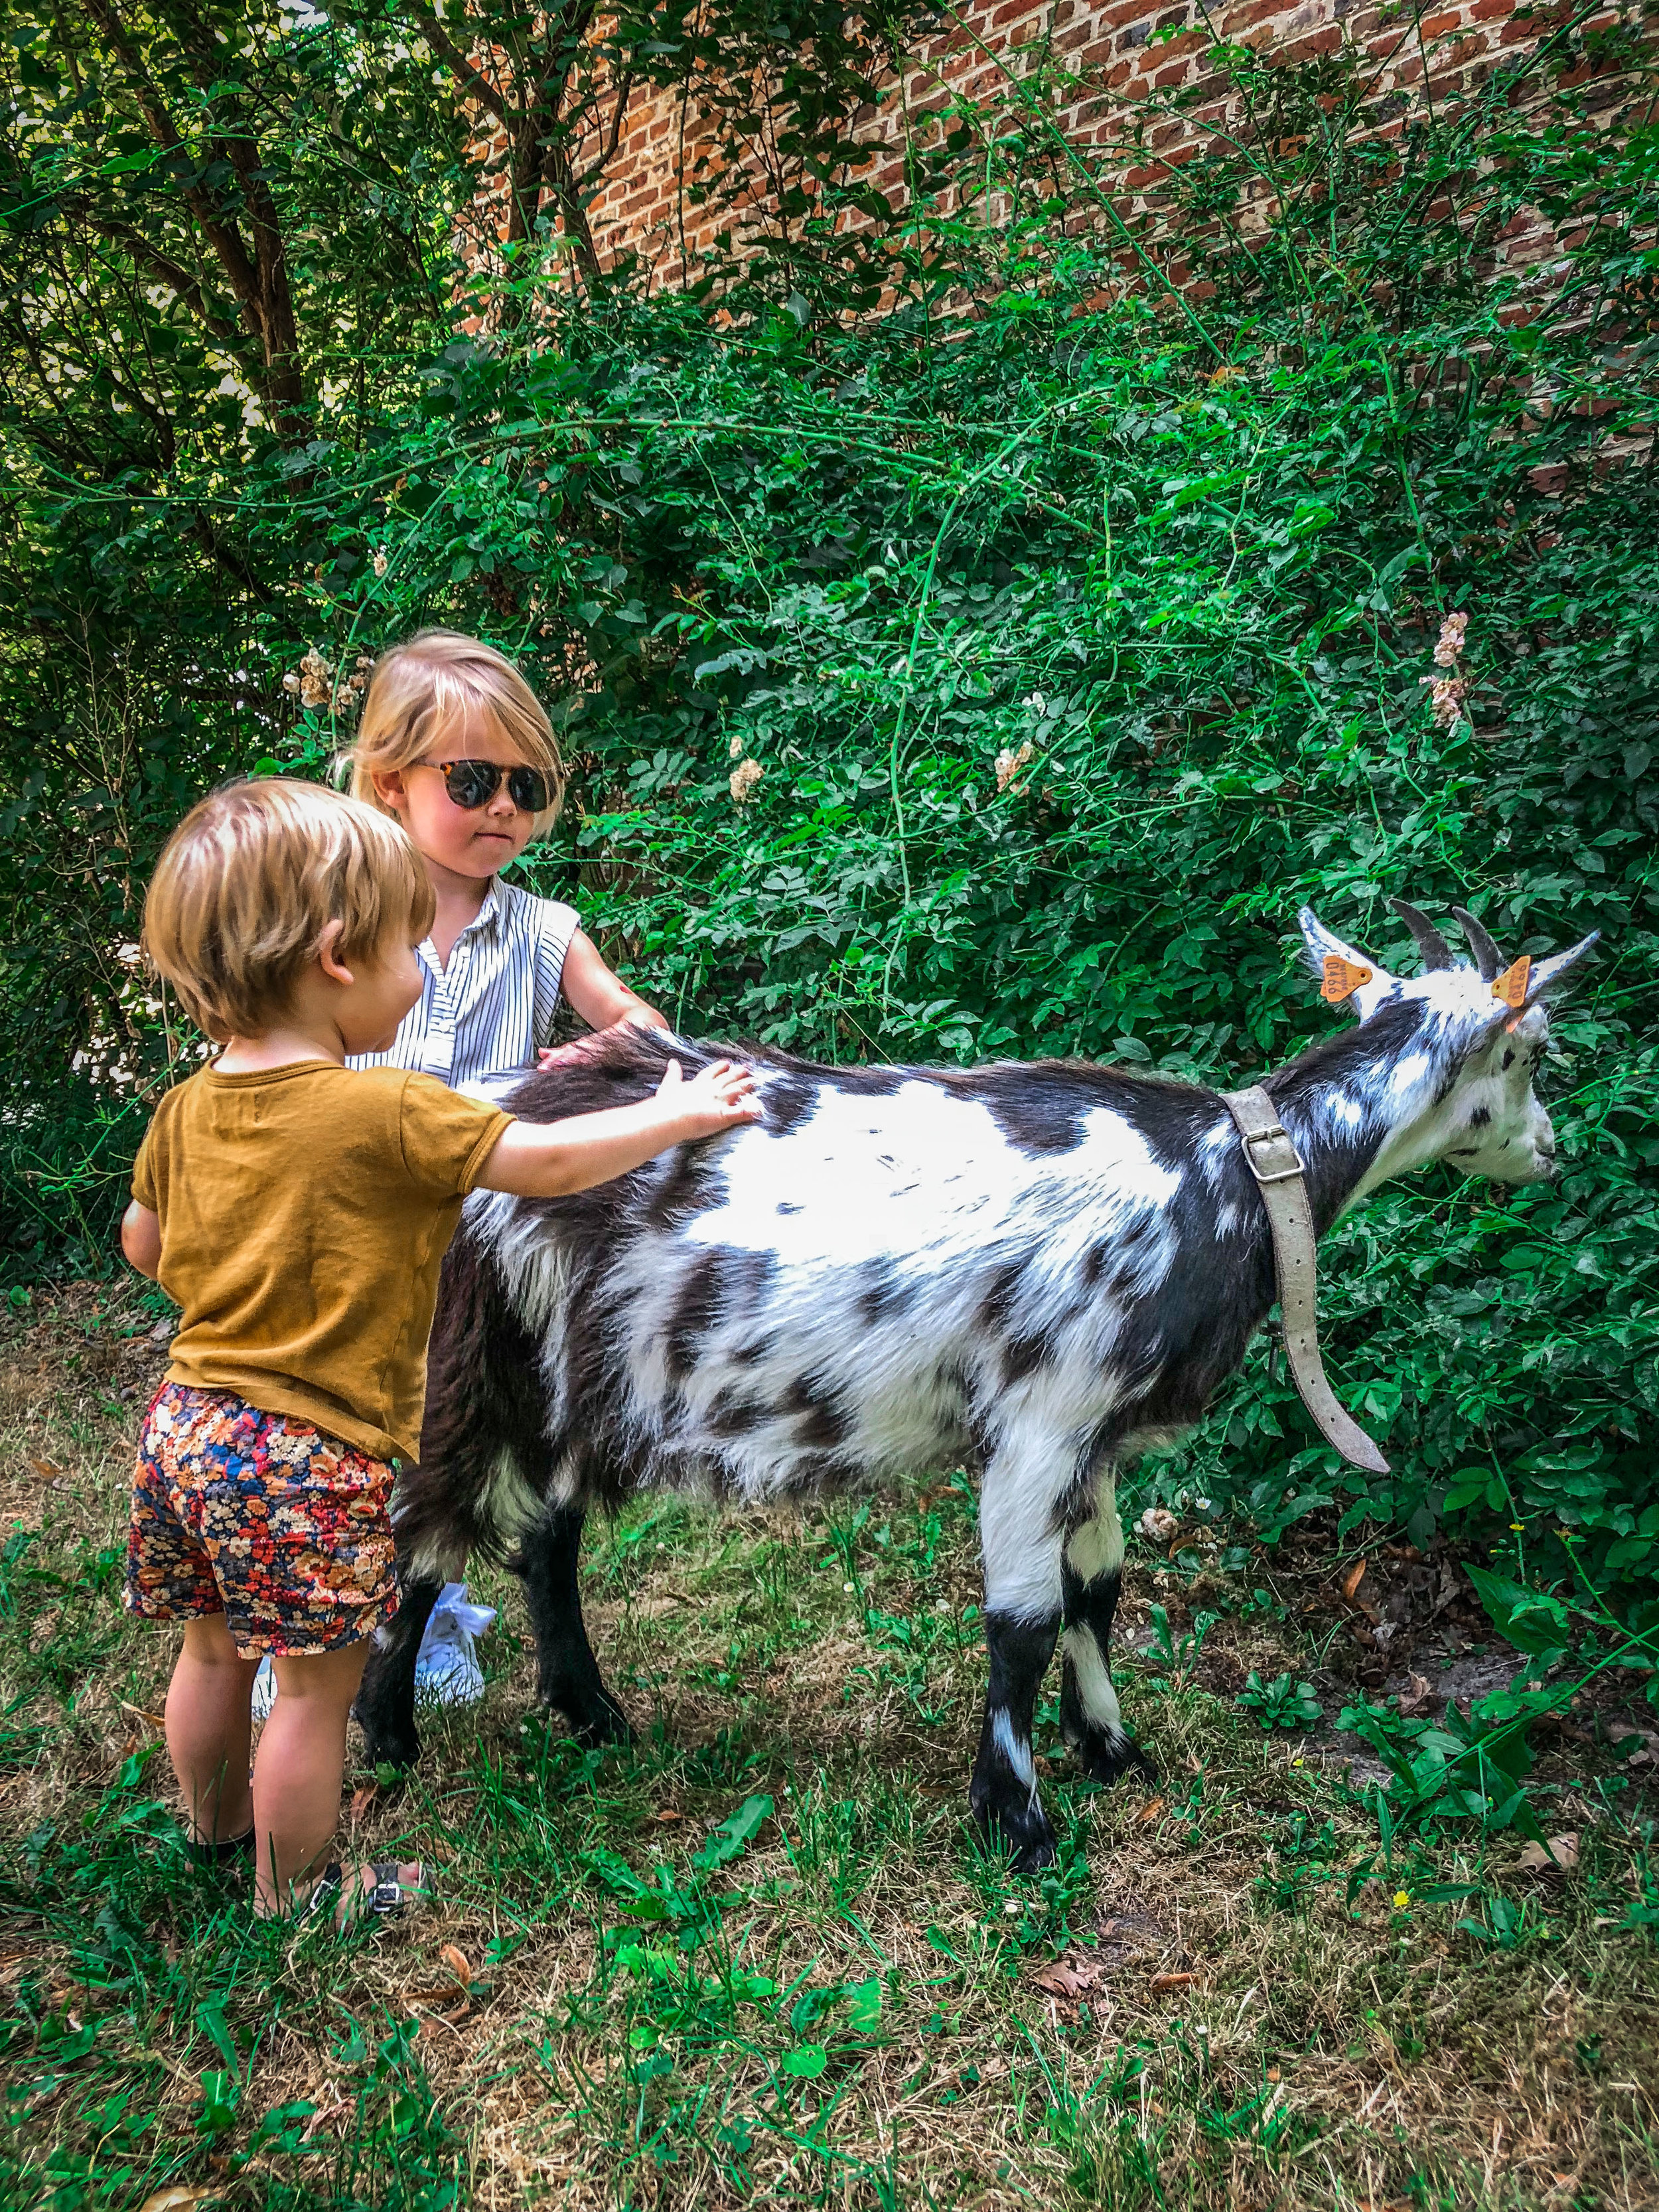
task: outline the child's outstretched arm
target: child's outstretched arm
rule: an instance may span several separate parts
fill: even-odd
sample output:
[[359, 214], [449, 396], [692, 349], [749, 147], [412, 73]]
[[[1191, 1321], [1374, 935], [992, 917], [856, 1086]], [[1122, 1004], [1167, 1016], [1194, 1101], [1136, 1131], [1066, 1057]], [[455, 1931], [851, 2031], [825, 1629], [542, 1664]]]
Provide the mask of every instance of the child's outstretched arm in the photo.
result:
[[[624, 1023], [669, 1031], [672, 1026], [664, 1016], [634, 993], [611, 970], [587, 933], [579, 929], [573, 935], [565, 954], [560, 984], [561, 993], [577, 1013], [596, 1032]], [[558, 1056], [545, 1048], [537, 1054], [538, 1066], [545, 1066]]]
[[568, 1194], [621, 1176], [677, 1143], [711, 1135], [761, 1117], [751, 1071], [722, 1060], [686, 1083], [678, 1061], [672, 1060], [655, 1095], [640, 1103], [543, 1124], [514, 1120], [502, 1133], [478, 1178], [478, 1187], [521, 1196], [544, 1197]]

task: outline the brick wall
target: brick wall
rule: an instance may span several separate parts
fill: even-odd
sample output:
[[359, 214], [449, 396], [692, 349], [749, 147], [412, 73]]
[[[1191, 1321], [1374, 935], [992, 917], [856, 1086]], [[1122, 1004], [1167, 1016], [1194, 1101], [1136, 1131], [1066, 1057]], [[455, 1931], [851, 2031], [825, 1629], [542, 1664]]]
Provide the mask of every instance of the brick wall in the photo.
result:
[[[1254, 128], [1234, 77], [1216, 54], [1217, 42], [1249, 47], [1266, 61], [1347, 62], [1364, 77], [1361, 131], [1395, 132], [1414, 106], [1466, 98], [1505, 61], [1559, 35], [1567, 14], [1509, 0], [1458, 0], [1418, 15], [1372, 0], [1217, 0], [1206, 9], [1192, 0], [963, 0], [956, 20], [931, 40], [854, 128], [871, 152], [860, 184], [874, 185], [896, 210], [904, 190], [905, 148], [938, 136], [952, 109], [972, 108], [981, 130], [1024, 128], [1073, 222], [1103, 222], [1103, 185], [1120, 218], [1155, 217], [1171, 167]], [[663, 283], [690, 282], [721, 234], [776, 226], [776, 206], [763, 173], [719, 168], [718, 141], [692, 90], [650, 87], [635, 89], [615, 127], [615, 143], [588, 214], [600, 264], [636, 252]], [[1589, 96], [1611, 113], [1629, 98], [1614, 56]], [[1507, 258], [1523, 261], [1548, 251], [1548, 234], [1534, 223], [1507, 242]], [[738, 191], [737, 206], [698, 204], [698, 189], [716, 181]], [[1613, 7], [1574, 28], [1579, 46], [1620, 21]], [[1565, 80], [1579, 82], [1594, 73], [1587, 62]], [[1179, 283], [1183, 274], [1177, 251], [1169, 273]], [[495, 220], [486, 194], [483, 230]]]

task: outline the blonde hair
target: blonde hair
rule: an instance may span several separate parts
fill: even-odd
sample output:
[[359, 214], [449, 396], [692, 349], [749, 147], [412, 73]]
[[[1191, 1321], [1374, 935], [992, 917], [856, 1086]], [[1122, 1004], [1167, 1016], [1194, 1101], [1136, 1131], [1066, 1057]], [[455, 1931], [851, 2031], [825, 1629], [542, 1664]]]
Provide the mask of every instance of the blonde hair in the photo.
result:
[[174, 831], [162, 851], [145, 901], [143, 943], [152, 964], [173, 987], [191, 1021], [215, 1040], [259, 1035], [286, 1011], [295, 984], [330, 921], [343, 923], [335, 950], [342, 960], [372, 960], [398, 936], [412, 944], [428, 933], [436, 904], [426, 867], [402, 826], [355, 799], [317, 785], [283, 778], [234, 784], [198, 804]]
[[548, 715], [523, 676], [502, 653], [477, 640], [447, 629], [423, 630], [382, 653], [375, 663], [364, 701], [356, 740], [348, 753], [353, 796], [386, 812], [392, 812], [374, 791], [374, 776], [408, 767], [422, 759], [446, 726], [460, 723], [470, 708], [488, 714], [529, 765], [544, 771], [553, 789], [553, 805], [537, 818], [534, 836], [550, 829], [562, 799], [566, 771]]

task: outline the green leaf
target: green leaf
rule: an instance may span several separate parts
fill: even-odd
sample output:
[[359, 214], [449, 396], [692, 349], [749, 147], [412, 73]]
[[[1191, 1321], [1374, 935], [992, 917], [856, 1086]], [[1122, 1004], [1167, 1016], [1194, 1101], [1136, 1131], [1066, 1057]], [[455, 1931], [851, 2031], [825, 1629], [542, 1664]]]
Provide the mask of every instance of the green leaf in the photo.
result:
[[823, 2073], [828, 2064], [828, 2052], [822, 2045], [805, 2044], [784, 2056], [780, 2063], [780, 2071], [793, 2076], [807, 2079], [816, 2078]]
[[774, 1799], [769, 1795], [750, 1796], [711, 1833], [709, 1838], [693, 1856], [691, 1864], [700, 1871], [707, 1871], [731, 1862], [743, 1854], [774, 1810]]

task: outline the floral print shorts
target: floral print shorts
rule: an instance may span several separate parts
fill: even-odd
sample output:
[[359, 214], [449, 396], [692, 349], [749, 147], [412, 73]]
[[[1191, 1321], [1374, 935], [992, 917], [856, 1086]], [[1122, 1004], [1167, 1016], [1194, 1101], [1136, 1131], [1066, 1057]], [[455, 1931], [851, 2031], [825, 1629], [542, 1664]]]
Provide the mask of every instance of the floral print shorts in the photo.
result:
[[398, 1609], [389, 1506], [394, 1468], [294, 1415], [263, 1412], [234, 1395], [167, 1382], [151, 1403], [141, 1437], [132, 1497], [125, 1586], [126, 1609], [149, 1620], [173, 1621], [222, 1613], [240, 1656], [315, 1654], [362, 1640]]

